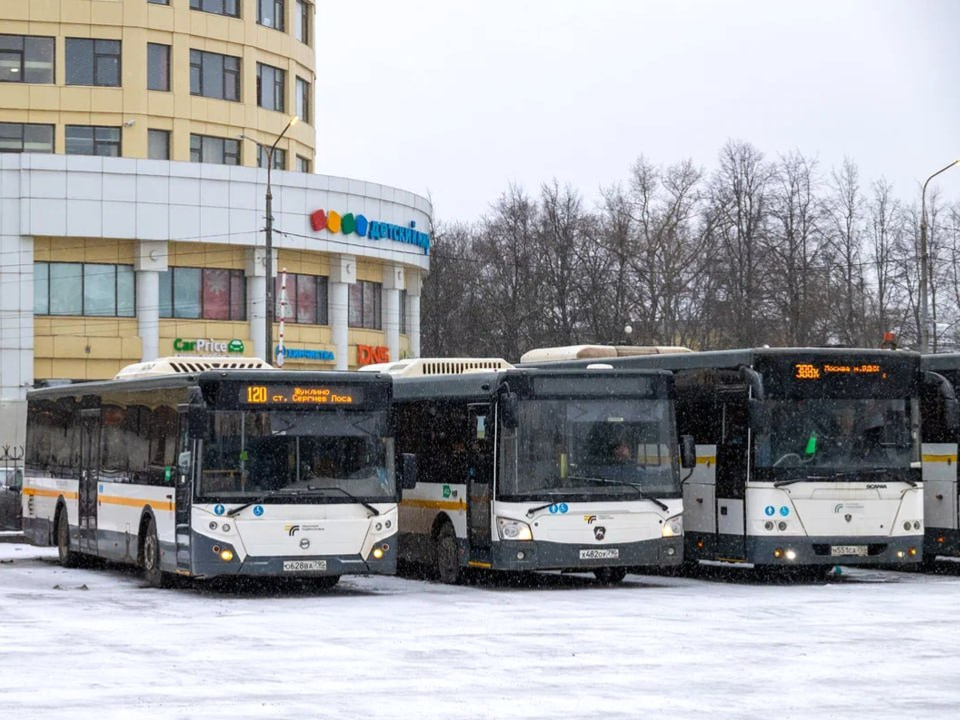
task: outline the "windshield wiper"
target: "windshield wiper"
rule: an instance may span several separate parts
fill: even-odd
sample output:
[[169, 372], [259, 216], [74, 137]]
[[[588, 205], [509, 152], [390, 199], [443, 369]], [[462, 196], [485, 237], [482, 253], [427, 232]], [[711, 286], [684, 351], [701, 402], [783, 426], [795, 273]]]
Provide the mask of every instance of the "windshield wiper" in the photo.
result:
[[547, 508], [557, 503], [556, 501], [552, 501], [533, 508], [528, 509], [526, 512], [526, 517], [532, 517], [533, 514], [539, 511]]
[[310, 486], [306, 488], [309, 491], [337, 491], [341, 492], [356, 502], [362, 505], [373, 513], [374, 517], [381, 514], [379, 510], [371, 504], [361, 499], [339, 486]]
[[595, 477], [576, 476], [572, 476], [568, 479], [630, 487], [643, 499], [652, 502], [665, 511], [669, 511], [669, 506], [658, 499], [648, 494], [635, 484], [627, 481], [614, 479], [607, 479]]
[[300, 489], [279, 489], [261, 495], [252, 500], [241, 505], [227, 512], [226, 516], [230, 517], [234, 516], [251, 505], [258, 504], [264, 501], [265, 499], [279, 495], [291, 495], [296, 496], [301, 494]]

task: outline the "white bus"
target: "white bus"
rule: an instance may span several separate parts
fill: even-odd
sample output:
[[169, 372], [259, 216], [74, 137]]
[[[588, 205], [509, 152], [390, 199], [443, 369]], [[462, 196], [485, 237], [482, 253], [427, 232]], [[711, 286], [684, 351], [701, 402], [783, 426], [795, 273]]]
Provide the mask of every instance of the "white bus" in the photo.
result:
[[923, 355], [922, 366], [927, 372], [922, 397], [923, 472], [925, 495], [925, 524], [924, 563], [927, 568], [932, 567], [937, 557], [960, 558], [960, 498], [958, 494], [958, 475], [957, 471], [959, 430], [956, 388], [960, 386], [960, 353]]
[[395, 573], [398, 494], [389, 414], [392, 384], [389, 376], [328, 372], [281, 372], [259, 361], [173, 358], [133, 366], [111, 381], [73, 384], [29, 391], [22, 515], [24, 532], [35, 545], [57, 545], [62, 565], [73, 566], [93, 557], [141, 566], [150, 585], [165, 586], [174, 574], [194, 578], [260, 576], [308, 578], [318, 587], [332, 587], [342, 574]]
[[682, 551], [680, 469], [695, 464], [691, 437], [682, 464], [678, 459], [672, 376], [666, 372], [619, 371], [610, 369], [519, 370], [500, 359], [417, 359], [379, 366], [394, 377], [394, 417], [398, 452], [416, 456], [418, 483], [404, 494], [400, 510], [400, 558], [429, 566], [439, 581], [456, 584], [465, 568], [519, 571], [550, 570], [593, 573], [601, 582], [620, 582], [629, 569], [679, 565]]
[[[684, 484], [685, 560], [692, 565], [699, 562], [736, 564], [767, 569], [796, 567], [811, 575], [826, 574], [834, 565], [853, 564], [915, 565], [921, 561], [924, 513], [919, 450], [920, 356], [916, 353], [869, 349], [763, 348], [725, 351], [664, 353], [629, 356], [611, 350], [604, 362], [618, 368], [669, 369], [676, 375], [678, 430], [696, 438], [698, 468]], [[586, 360], [541, 364], [545, 367], [583, 366]]]

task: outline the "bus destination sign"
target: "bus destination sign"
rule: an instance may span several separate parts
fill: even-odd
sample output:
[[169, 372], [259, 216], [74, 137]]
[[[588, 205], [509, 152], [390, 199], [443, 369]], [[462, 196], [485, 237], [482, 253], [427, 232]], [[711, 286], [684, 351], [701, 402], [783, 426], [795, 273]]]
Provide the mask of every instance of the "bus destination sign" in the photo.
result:
[[351, 405], [362, 402], [362, 394], [359, 388], [353, 387], [342, 387], [319, 385], [307, 386], [270, 384], [272, 385], [249, 385], [241, 388], [239, 400], [241, 404], [254, 405]]
[[808, 381], [817, 381], [832, 376], [867, 376], [871, 375], [886, 379], [887, 375], [879, 363], [871, 363], [853, 364], [834, 362], [825, 362], [819, 363], [806, 362], [794, 364], [794, 379]]

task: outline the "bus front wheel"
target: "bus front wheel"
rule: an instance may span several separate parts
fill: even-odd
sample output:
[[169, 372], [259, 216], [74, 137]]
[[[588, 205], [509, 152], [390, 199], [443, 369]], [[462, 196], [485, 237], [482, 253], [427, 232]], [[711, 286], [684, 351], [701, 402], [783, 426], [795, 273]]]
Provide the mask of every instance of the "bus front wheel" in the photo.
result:
[[435, 544], [435, 571], [438, 579], [445, 584], [457, 584], [460, 579], [459, 549], [454, 528], [449, 523], [445, 523], [439, 530]]
[[64, 508], [57, 517], [56, 529], [59, 563], [66, 568], [74, 568], [79, 566], [79, 559], [78, 555], [70, 546], [69, 522], [66, 510]]
[[148, 522], [143, 543], [143, 558], [142, 562], [145, 580], [151, 587], [158, 588], [166, 587], [169, 582], [168, 575], [160, 569], [160, 547], [155, 519], [151, 517]]

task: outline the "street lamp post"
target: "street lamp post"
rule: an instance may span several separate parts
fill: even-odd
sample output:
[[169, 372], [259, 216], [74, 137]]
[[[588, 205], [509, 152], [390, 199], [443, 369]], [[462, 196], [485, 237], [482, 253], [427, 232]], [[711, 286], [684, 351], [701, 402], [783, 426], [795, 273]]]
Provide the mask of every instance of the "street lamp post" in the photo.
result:
[[274, 292], [272, 251], [273, 247], [272, 238], [273, 227], [272, 204], [273, 195], [271, 182], [272, 158], [278, 144], [289, 129], [298, 122], [298, 116], [294, 115], [274, 141], [269, 147], [245, 135], [240, 136], [252, 140], [261, 148], [265, 149], [267, 158], [267, 179], [265, 201], [265, 256], [264, 260], [266, 280], [265, 285], [264, 340], [266, 349], [264, 360], [272, 366], [274, 362], [273, 346], [274, 298]]
[[921, 243], [920, 294], [920, 353], [927, 353], [929, 349], [929, 337], [928, 304], [927, 298], [928, 292], [928, 262], [927, 239], [927, 222], [925, 204], [925, 196], [928, 184], [935, 177], [958, 164], [960, 160], [956, 160], [930, 175], [922, 187], [921, 202], [920, 240]]

